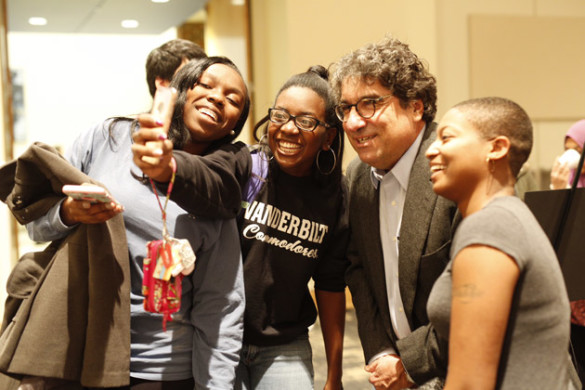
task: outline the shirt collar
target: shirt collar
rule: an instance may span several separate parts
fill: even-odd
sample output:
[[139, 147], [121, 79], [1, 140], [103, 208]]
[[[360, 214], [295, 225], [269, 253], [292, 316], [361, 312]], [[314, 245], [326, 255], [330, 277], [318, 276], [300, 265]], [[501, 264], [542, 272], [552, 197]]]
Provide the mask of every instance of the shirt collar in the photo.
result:
[[426, 127], [425, 125], [415, 140], [390, 171], [383, 170], [371, 167], [371, 174], [370, 176], [373, 186], [377, 189], [384, 176], [388, 173], [392, 173], [400, 184], [405, 190], [407, 189], [411, 170], [417, 155]]

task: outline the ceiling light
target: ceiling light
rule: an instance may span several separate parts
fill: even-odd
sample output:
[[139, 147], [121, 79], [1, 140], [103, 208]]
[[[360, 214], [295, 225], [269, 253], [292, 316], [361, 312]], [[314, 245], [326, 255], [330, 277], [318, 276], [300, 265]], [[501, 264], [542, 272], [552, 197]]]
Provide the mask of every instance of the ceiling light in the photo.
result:
[[169, 0], [150, 0], [154, 3], [165, 3], [169, 2]]
[[136, 28], [139, 26], [139, 22], [137, 20], [129, 19], [128, 20], [124, 20], [121, 22], [121, 26], [124, 28]]
[[231, 4], [234, 6], [243, 6], [245, 4], [245, 0], [231, 0]]
[[37, 26], [43, 26], [47, 24], [47, 19], [42, 17], [32, 17], [28, 19], [29, 24]]

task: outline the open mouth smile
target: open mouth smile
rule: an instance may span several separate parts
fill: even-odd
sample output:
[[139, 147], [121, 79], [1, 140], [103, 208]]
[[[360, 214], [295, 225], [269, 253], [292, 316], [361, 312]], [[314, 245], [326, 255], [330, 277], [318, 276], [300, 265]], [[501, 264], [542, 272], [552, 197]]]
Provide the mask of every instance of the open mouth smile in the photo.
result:
[[365, 136], [367, 137], [362, 137], [354, 138], [357, 142], [357, 144], [363, 144], [374, 138], [374, 136]]
[[207, 107], [200, 107], [199, 110], [199, 112], [211, 118], [214, 122], [218, 122], [219, 120], [219, 114], [211, 109]]
[[433, 173], [441, 171], [445, 169], [445, 166], [443, 165], [432, 165], [430, 168], [431, 173]]
[[297, 152], [302, 149], [302, 145], [301, 145], [287, 141], [280, 140], [279, 142], [278, 140], [278, 147], [281, 152], [285, 154], [292, 154]]

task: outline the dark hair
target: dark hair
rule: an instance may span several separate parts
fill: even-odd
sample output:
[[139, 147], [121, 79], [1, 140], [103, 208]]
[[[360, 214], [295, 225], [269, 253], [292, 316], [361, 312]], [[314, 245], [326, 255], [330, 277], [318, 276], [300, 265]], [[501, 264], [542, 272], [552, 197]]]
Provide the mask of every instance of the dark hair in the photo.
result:
[[[226, 57], [220, 56], [214, 56], [199, 60], [190, 61], [182, 67], [172, 79], [171, 86], [177, 89], [178, 94], [174, 109], [169, 131], [169, 138], [173, 143], [175, 149], [181, 150], [191, 137], [189, 129], [185, 125], [183, 117], [187, 93], [190, 90], [199, 82], [201, 76], [207, 68], [215, 64], [222, 64], [234, 69], [241, 77], [241, 74], [237, 67], [231, 60]], [[234, 140], [241, 132], [249, 114], [250, 104], [250, 97], [246, 87], [243, 110], [233, 130], [234, 134], [231, 133], [224, 137], [211, 143], [208, 150], [215, 148], [222, 144], [228, 143]]]
[[508, 159], [511, 171], [516, 178], [521, 168], [528, 158], [532, 149], [533, 139], [533, 130], [531, 121], [528, 115], [523, 108], [516, 103], [508, 99], [499, 97], [484, 97], [467, 100], [457, 104], [452, 108], [464, 114], [466, 120], [474, 126], [484, 139], [491, 139], [501, 135], [507, 137], [510, 141], [510, 151], [508, 155]]
[[427, 123], [432, 122], [436, 114], [436, 104], [437, 96], [436, 79], [429, 72], [426, 65], [409, 49], [408, 45], [392, 37], [386, 37], [380, 42], [366, 45], [344, 56], [335, 64], [331, 79], [331, 84], [337, 101], [340, 100], [342, 83], [349, 78], [359, 79], [372, 83], [378, 80], [382, 85], [390, 90], [399, 100], [402, 107], [406, 108], [411, 101], [421, 99], [424, 105], [423, 120]]
[[[335, 128], [337, 133], [331, 145], [331, 149], [335, 155], [335, 160], [330, 152], [324, 153], [319, 153], [317, 157], [320, 169], [331, 174], [326, 175], [319, 171], [314, 163], [313, 171], [317, 178], [324, 180], [329, 177], [337, 181], [341, 178], [341, 169], [344, 147], [344, 134], [342, 129], [342, 125], [335, 113], [335, 100], [328, 82], [328, 70], [319, 64], [311, 67], [305, 72], [294, 75], [285, 82], [276, 95], [275, 102], [282, 92], [292, 87], [301, 87], [310, 89], [319, 95], [325, 104], [325, 121], [331, 128]], [[267, 126], [265, 126], [260, 139], [258, 136], [259, 129], [269, 120], [267, 115], [254, 126], [254, 137], [258, 142], [267, 132]], [[260, 145], [266, 154], [271, 155], [271, 152], [267, 145]]]
[[184, 39], [173, 39], [152, 50], [147, 57], [146, 64], [146, 78], [151, 96], [154, 96], [156, 89], [155, 81], [158, 76], [164, 80], [171, 81], [174, 74], [184, 60], [199, 59], [208, 57], [201, 47], [195, 43]]

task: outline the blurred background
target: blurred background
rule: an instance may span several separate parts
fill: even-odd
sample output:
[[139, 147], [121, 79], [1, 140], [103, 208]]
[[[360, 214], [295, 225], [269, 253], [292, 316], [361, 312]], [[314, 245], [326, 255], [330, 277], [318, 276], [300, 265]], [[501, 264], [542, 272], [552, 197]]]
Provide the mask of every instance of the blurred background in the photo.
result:
[[[226, 55], [236, 63], [247, 80], [253, 103], [247, 126], [241, 137], [243, 141], [252, 142], [250, 133], [254, 123], [264, 116], [281, 84], [291, 75], [305, 70], [313, 64], [329, 65], [347, 52], [391, 34], [409, 44], [412, 50], [425, 60], [438, 81], [438, 119], [455, 103], [473, 97], [496, 95], [513, 99], [525, 108], [533, 120], [535, 132], [535, 146], [526, 168], [535, 189], [548, 188], [550, 169], [556, 156], [562, 154], [564, 134], [570, 125], [585, 116], [585, 0], [423, 0], [419, 1], [371, 0], [364, 2], [343, 0], [0, 0], [1, 123], [3, 136], [0, 140], [0, 166], [16, 157], [33, 142], [41, 141], [65, 150], [77, 133], [110, 116], [133, 114], [149, 110], [151, 103], [145, 79], [144, 62], [149, 51], [172, 38], [189, 39], [201, 45], [209, 55]], [[5, 299], [5, 283], [12, 266], [23, 252], [38, 248], [38, 244], [30, 242], [5, 207], [0, 207], [0, 303]], [[355, 155], [349, 146], [344, 161], [344, 167]]]

